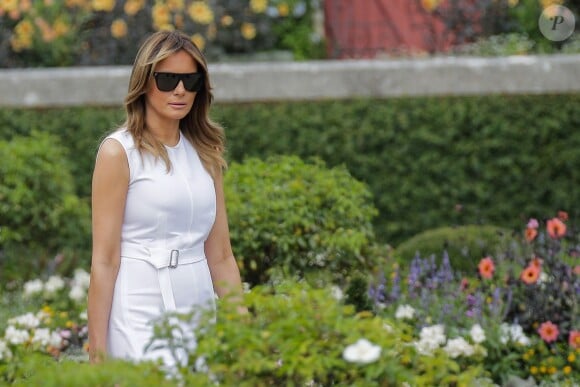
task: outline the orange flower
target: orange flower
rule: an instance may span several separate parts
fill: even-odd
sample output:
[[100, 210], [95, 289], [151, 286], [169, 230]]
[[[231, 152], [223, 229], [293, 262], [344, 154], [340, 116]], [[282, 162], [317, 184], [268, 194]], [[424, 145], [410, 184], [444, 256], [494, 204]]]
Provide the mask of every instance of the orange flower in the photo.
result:
[[527, 228], [525, 232], [525, 237], [528, 242], [529, 242], [533, 241], [536, 237], [538, 233], [536, 229], [532, 228]]
[[521, 276], [522, 281], [529, 285], [536, 283], [539, 277], [540, 273], [540, 268], [532, 264], [531, 264], [522, 271]]
[[574, 348], [576, 349], [580, 349], [580, 331], [574, 330], [575, 331], [570, 331], [569, 338], [569, 345]]
[[560, 220], [564, 222], [568, 220], [568, 213], [564, 211], [559, 211], [557, 216]]
[[487, 257], [482, 259], [478, 265], [479, 273], [482, 278], [489, 279], [492, 277], [495, 269], [495, 266], [492, 259], [489, 257]]
[[556, 239], [561, 237], [565, 235], [566, 231], [566, 225], [558, 218], [554, 218], [547, 221], [547, 231], [551, 238]]
[[575, 274], [580, 276], [580, 265], [576, 265], [573, 270], [573, 271]]
[[557, 325], [554, 324], [550, 321], [541, 324], [540, 329], [539, 327], [538, 332], [542, 339], [547, 343], [553, 342], [557, 340], [559, 334], [559, 330]]

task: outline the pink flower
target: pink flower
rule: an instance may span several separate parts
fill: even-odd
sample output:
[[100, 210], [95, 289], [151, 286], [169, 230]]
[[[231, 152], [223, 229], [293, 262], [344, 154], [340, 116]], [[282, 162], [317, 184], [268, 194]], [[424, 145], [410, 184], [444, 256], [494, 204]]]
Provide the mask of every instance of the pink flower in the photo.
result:
[[493, 261], [490, 257], [486, 257], [482, 259], [478, 265], [479, 273], [482, 278], [488, 279], [492, 278], [495, 268], [495, 266]]
[[557, 340], [559, 334], [559, 330], [557, 325], [553, 324], [550, 320], [546, 322], [542, 323], [539, 329], [538, 328], [538, 332], [541, 338], [547, 343], [553, 342]]
[[533, 218], [532, 218], [528, 221], [527, 228], [532, 229], [537, 229], [539, 227], [539, 223], [537, 219]]
[[560, 238], [566, 234], [566, 225], [558, 218], [553, 218], [547, 221], [547, 231], [551, 238], [556, 239]]

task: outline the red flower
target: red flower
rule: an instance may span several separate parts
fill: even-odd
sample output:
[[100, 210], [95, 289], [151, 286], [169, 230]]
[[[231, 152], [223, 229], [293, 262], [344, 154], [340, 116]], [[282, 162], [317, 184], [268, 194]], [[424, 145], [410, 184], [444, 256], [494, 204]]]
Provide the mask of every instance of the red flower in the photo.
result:
[[550, 321], [542, 323], [542, 324], [538, 330], [538, 332], [541, 338], [547, 343], [553, 342], [557, 340], [559, 334], [559, 330], [557, 325], [554, 324]]
[[541, 265], [542, 267], [543, 260], [537, 257], [536, 257], [531, 260], [530, 265], [537, 267], [539, 269], [541, 269]]
[[495, 268], [493, 261], [490, 257], [486, 257], [482, 259], [478, 265], [479, 273], [482, 278], [488, 279], [492, 278]]
[[538, 233], [537, 229], [533, 228], [527, 228], [525, 232], [525, 237], [528, 242], [529, 242], [533, 241], [536, 237]]
[[535, 264], [531, 264], [523, 270], [521, 274], [521, 278], [526, 284], [530, 285], [536, 283], [539, 277], [540, 273], [540, 269], [539, 267], [534, 265]]
[[570, 331], [569, 338], [569, 345], [574, 348], [576, 349], [580, 349], [580, 331], [574, 330], [575, 331]]
[[547, 221], [547, 231], [551, 238], [556, 239], [557, 239], [565, 235], [566, 231], [566, 225], [558, 218], [554, 218], [552, 219]]

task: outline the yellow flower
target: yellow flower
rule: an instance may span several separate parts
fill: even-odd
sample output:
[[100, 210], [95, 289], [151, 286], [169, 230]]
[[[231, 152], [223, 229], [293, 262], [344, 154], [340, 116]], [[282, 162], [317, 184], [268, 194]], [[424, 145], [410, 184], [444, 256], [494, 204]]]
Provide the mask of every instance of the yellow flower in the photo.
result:
[[209, 24], [214, 20], [214, 16], [213, 12], [205, 2], [201, 1], [193, 1], [190, 6], [188, 10], [189, 15], [194, 22], [201, 24]]
[[250, 0], [250, 9], [255, 13], [264, 13], [267, 7], [267, 0]]
[[421, 0], [421, 4], [423, 8], [429, 12], [431, 12], [437, 8], [439, 6], [440, 0]]
[[512, 8], [518, 5], [519, 1], [520, 0], [508, 0], [508, 6]]
[[576, 359], [576, 357], [574, 353], [570, 353], [567, 358], [567, 360], [571, 363], [573, 363]]
[[0, 0], [0, 10], [1, 10], [8, 13], [8, 12], [17, 11], [19, 6], [19, 1], [17, 0]]
[[67, 328], [71, 328], [75, 325], [74, 324], [72, 321], [68, 320], [65, 324], [65, 325]]
[[567, 366], [563, 367], [563, 370], [562, 370], [565, 375], [567, 375], [571, 373], [572, 369], [568, 364]]
[[543, 9], [553, 5], [562, 5], [564, 1], [562, 0], [541, 0], [539, 1]]
[[248, 40], [251, 40], [255, 38], [256, 34], [256, 30], [255, 26], [251, 23], [246, 22], [241, 24], [241, 33], [244, 38]]
[[92, 0], [92, 2], [93, 10], [97, 11], [101, 11], [110, 12], [114, 9], [116, 1], [114, 0]]
[[118, 39], [122, 38], [126, 36], [128, 30], [126, 22], [122, 19], [117, 19], [112, 22], [110, 29], [111, 30], [111, 34], [114, 38]]
[[66, 318], [68, 315], [68, 313], [63, 311], [64, 312], [60, 312], [59, 315], [61, 318]]
[[552, 375], [556, 373], [557, 371], [556, 367], [552, 366], [548, 368], [548, 373]]
[[546, 367], [542, 365], [541, 367], [540, 365], [540, 371], [541, 373], [545, 373], [547, 372], [547, 368]]
[[227, 27], [233, 24], [233, 20], [234, 21], [232, 17], [228, 15], [223, 15], [221, 19], [221, 25], [225, 27]]
[[155, 28], [159, 30], [163, 27], [169, 24], [171, 16], [169, 8], [165, 5], [161, 3], [157, 3], [154, 7], [153, 5], [152, 14], [153, 24]]
[[61, 17], [59, 17], [55, 22], [53, 28], [58, 38], [65, 35], [69, 32], [70, 28], [69, 24]]
[[128, 16], [132, 16], [136, 14], [142, 9], [144, 5], [144, 1], [142, 0], [128, 0], [127, 2], [126, 0], [124, 7], [124, 11]]
[[200, 49], [198, 50], [203, 50], [205, 47], [205, 39], [201, 34], [197, 33], [191, 36], [191, 41]]
[[183, 10], [184, 6], [184, 1], [182, 0], [166, 0], [166, 3], [167, 5], [172, 11]]
[[530, 374], [534, 375], [538, 373], [538, 368], [536, 366], [532, 366], [531, 368], [530, 366]]
[[289, 8], [288, 4], [284, 3], [280, 3], [277, 8], [278, 10], [279, 15], [283, 17], [288, 16], [289, 12]]

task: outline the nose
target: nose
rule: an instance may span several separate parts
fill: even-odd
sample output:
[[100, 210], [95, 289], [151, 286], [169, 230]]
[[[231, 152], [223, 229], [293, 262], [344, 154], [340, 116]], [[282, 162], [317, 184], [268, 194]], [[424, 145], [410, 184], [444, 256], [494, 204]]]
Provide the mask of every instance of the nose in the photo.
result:
[[185, 92], [186, 91], [182, 80], [179, 80], [179, 81], [173, 92], [175, 93], [173, 94], [184, 94]]

